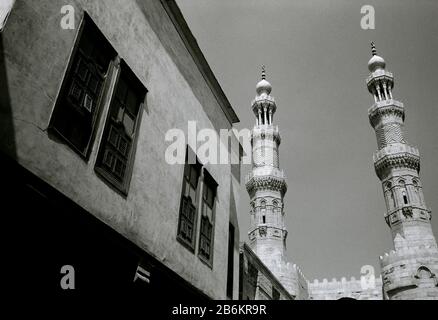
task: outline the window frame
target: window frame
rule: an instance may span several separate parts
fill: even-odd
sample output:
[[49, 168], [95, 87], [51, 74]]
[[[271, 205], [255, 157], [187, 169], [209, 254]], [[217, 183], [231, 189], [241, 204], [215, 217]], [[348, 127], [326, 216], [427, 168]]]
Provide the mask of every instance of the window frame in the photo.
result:
[[[194, 254], [197, 255], [200, 260], [210, 268], [213, 269], [214, 246], [215, 228], [215, 220], [218, 191], [218, 184], [216, 181], [199, 160], [191, 148], [187, 144], [184, 166], [179, 209], [178, 214], [178, 220], [176, 236], [177, 241]], [[197, 176], [196, 197], [195, 202], [191, 204], [195, 207], [194, 211], [193, 230], [193, 239], [190, 241], [181, 236], [181, 224], [182, 224], [184, 199], [189, 198], [185, 196], [186, 184], [191, 184], [190, 176], [187, 181], [186, 174], [187, 166], [195, 168], [197, 172]], [[206, 202], [208, 198], [208, 192], [206, 197], [205, 191], [208, 184], [212, 190], [212, 206], [209, 206], [211, 213], [211, 221], [209, 221], [211, 227], [210, 240], [209, 238], [210, 252], [208, 258], [201, 253], [201, 240], [204, 235], [202, 234], [202, 224], [204, 205], [208, 205]], [[196, 159], [195, 163], [189, 163], [188, 159]]]
[[[148, 90], [143, 84], [126, 62], [118, 57], [118, 63], [116, 63], [116, 78], [115, 83], [112, 89], [111, 96], [109, 100], [109, 105], [107, 110], [105, 122], [103, 126], [101, 137], [94, 166], [94, 170], [99, 177], [105, 182], [109, 184], [114, 190], [123, 196], [127, 197], [129, 190], [137, 148], [141, 121], [142, 118]], [[114, 105], [119, 83], [122, 73], [126, 73], [126, 76], [136, 83], [129, 83], [128, 88], [132, 88], [132, 86], [137, 86], [133, 90], [138, 92], [143, 91], [139, 95], [140, 102], [138, 109], [137, 114], [133, 128], [134, 132], [130, 142], [130, 149], [126, 158], [126, 165], [122, 181], [117, 180], [108, 170], [104, 168], [104, 162], [106, 151], [106, 144], [109, 143], [108, 139], [111, 131], [111, 115]]]
[[[211, 268], [213, 268], [214, 245], [215, 227], [215, 223], [217, 195], [218, 184], [212, 176], [204, 166], [203, 170], [202, 189], [202, 194], [200, 198], [201, 203], [200, 206], [200, 221], [198, 251], [198, 256], [201, 261]], [[204, 205], [208, 206], [211, 210], [211, 214], [212, 218], [209, 222], [211, 227], [210, 244], [210, 253], [209, 258], [205, 257], [201, 252], [201, 237], [206, 236], [202, 234], [202, 222], [205, 217], [203, 214]], [[208, 184], [212, 190], [213, 194], [213, 201], [211, 208], [207, 202], [208, 198], [203, 197], [205, 193], [204, 191]], [[208, 217], [205, 218], [208, 220]]]
[[235, 236], [235, 229], [234, 225], [230, 222], [229, 222], [228, 245], [228, 250], [227, 255], [228, 253], [227, 264], [227, 281], [226, 294], [227, 298], [231, 300], [233, 299], [234, 287], [234, 258]]
[[[104, 98], [108, 93], [109, 86], [111, 82], [112, 64], [117, 55], [117, 53], [109, 41], [102, 32], [86, 11], [84, 11], [83, 14], [78, 31], [75, 38], [73, 47], [70, 54], [66, 70], [63, 75], [61, 85], [58, 91], [48, 126], [48, 134], [56, 136], [82, 159], [88, 163], [96, 137], [99, 121], [102, 115], [104, 102]], [[77, 60], [80, 48], [80, 44], [86, 27], [87, 25], [105, 41], [105, 47], [111, 51], [107, 56], [112, 56], [109, 61], [106, 74], [101, 84], [101, 88], [99, 96], [96, 102], [89, 139], [86, 147], [84, 151], [82, 151], [68, 138], [55, 125], [57, 115], [62, 111], [63, 105], [62, 105], [68, 94], [74, 70], [74, 63]]]

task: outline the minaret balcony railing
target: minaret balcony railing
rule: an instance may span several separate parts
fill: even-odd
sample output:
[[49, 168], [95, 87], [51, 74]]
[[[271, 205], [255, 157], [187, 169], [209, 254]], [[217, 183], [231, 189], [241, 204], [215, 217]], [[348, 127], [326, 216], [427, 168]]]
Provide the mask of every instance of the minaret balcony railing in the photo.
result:
[[255, 97], [251, 104], [254, 105], [256, 103], [263, 103], [263, 102], [271, 104], [275, 104], [275, 98], [273, 96], [265, 94], [261, 94], [263, 95], [257, 96]]
[[387, 146], [375, 152], [373, 156], [373, 159], [375, 163], [380, 161], [384, 158], [389, 156], [393, 156], [404, 155], [411, 157], [419, 157], [420, 156], [419, 151], [416, 147], [410, 146], [406, 144], [400, 143], [396, 143], [388, 145]]
[[393, 99], [385, 99], [387, 100], [382, 100], [374, 103], [368, 110], [368, 112], [369, 114], [373, 112], [376, 109], [382, 108], [386, 107], [391, 106], [397, 107], [404, 110], [404, 106], [403, 103], [397, 100]]
[[252, 179], [250, 178], [257, 177], [262, 177], [266, 176], [267, 177], [269, 176], [281, 179], [286, 179], [286, 174], [285, 176], [284, 170], [280, 169], [270, 166], [263, 166], [265, 167], [261, 167], [255, 168], [250, 172], [247, 174], [245, 183]]
[[389, 173], [391, 169], [396, 168], [406, 168], [416, 170], [418, 173], [420, 169], [420, 157], [418, 149], [414, 147], [401, 143], [397, 143], [395, 144], [391, 144], [383, 148], [376, 152], [373, 156], [375, 169], [376, 173], [381, 180]]
[[254, 126], [254, 127], [251, 133], [251, 140], [253, 140], [258, 137], [260, 138], [267, 139], [271, 139], [276, 140], [279, 144], [281, 143], [281, 139], [279, 129], [277, 125], [265, 124], [261, 124]]
[[414, 204], [409, 204], [407, 205], [400, 206], [390, 211], [385, 213], [384, 217], [386, 222], [389, 226], [400, 222], [404, 220], [411, 219], [416, 219], [426, 221], [431, 221], [431, 209], [421, 206]]
[[368, 112], [370, 123], [373, 127], [378, 123], [380, 118], [383, 116], [391, 114], [400, 117], [404, 121], [405, 114], [404, 107], [403, 103], [399, 101], [392, 99], [388, 99], [386, 100], [382, 100], [374, 103], [368, 110]]
[[251, 196], [256, 190], [265, 190], [267, 189], [275, 191], [279, 191], [283, 195], [286, 193], [287, 189], [286, 177], [284, 171], [273, 167], [267, 166], [265, 167], [260, 167], [255, 169], [251, 172], [245, 177], [245, 184], [248, 192]]
[[256, 131], [269, 130], [276, 131], [279, 132], [278, 125], [266, 124], [260, 124], [255, 126], [254, 126], [253, 130]]
[[266, 124], [258, 124], [260, 125], [256, 125], [253, 127], [252, 134], [253, 136], [257, 135], [261, 135], [262, 133], [274, 135], [278, 135], [279, 134], [279, 130], [278, 125]]

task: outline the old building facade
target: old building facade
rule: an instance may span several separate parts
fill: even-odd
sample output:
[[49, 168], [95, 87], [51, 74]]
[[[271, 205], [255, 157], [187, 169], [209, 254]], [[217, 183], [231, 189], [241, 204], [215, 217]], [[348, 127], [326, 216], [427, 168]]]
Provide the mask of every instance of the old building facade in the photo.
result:
[[[138, 0], [118, 1], [19, 1], [14, 5], [1, 36], [1, 118], [1, 161], [9, 168], [5, 181], [10, 186], [4, 200], [14, 208], [11, 225], [21, 225], [20, 237], [14, 237], [16, 248], [10, 261], [14, 274], [25, 273], [29, 262], [34, 261], [35, 289], [60, 289], [61, 270], [64, 265], [71, 265], [76, 272], [75, 289], [110, 290], [135, 285], [154, 298], [238, 299], [239, 232], [237, 220], [237, 207], [240, 191], [239, 168], [200, 162], [181, 164], [170, 164], [165, 161], [165, 151], [170, 142], [165, 141], [166, 132], [174, 127], [186, 131], [188, 121], [195, 121], [199, 129], [209, 128], [218, 134], [220, 128], [231, 129], [238, 119], [203, 56], [174, 1]], [[63, 5], [68, 5], [76, 23], [74, 29], [63, 29], [61, 23]], [[186, 147], [186, 157], [195, 152]], [[15, 202], [17, 195], [26, 201]], [[17, 282], [26, 281], [20, 275]]]

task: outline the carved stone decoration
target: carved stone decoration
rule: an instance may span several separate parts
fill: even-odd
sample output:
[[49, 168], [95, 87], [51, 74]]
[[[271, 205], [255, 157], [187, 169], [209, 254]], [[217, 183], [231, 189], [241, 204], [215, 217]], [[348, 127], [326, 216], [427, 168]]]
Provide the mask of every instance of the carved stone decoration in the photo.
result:
[[416, 278], [416, 283], [418, 287], [432, 288], [438, 286], [438, 279], [437, 279], [435, 274], [430, 271], [430, 269], [424, 266], [422, 266], [418, 268], [417, 272], [414, 276], [415, 280]]
[[417, 272], [414, 277], [417, 279], [425, 279], [434, 278], [435, 276], [427, 267], [423, 266], [422, 266], [418, 268]]
[[402, 212], [405, 218], [412, 218], [413, 216], [413, 214], [412, 207], [403, 207], [402, 210]]
[[267, 176], [252, 176], [246, 184], [247, 191], [251, 195], [257, 190], [263, 190], [267, 189], [269, 190], [280, 191], [284, 195], [287, 190], [287, 185], [283, 177]]
[[404, 153], [390, 154], [385, 154], [382, 158], [375, 162], [375, 170], [379, 178], [384, 178], [385, 170], [393, 168], [403, 168], [412, 169], [419, 172], [420, 168], [420, 159], [418, 155], [408, 152], [402, 152]]
[[[398, 212], [395, 212], [393, 213], [389, 216], [388, 216], [390, 219], [389, 218], [390, 224], [394, 224], [399, 222], [399, 219]], [[387, 222], [388, 224], [388, 221]]]
[[393, 100], [389, 100], [390, 103], [382, 102], [377, 103], [374, 107], [369, 110], [369, 116], [370, 124], [374, 127], [379, 123], [380, 119], [384, 116], [390, 116], [395, 118], [399, 118], [403, 121], [405, 117], [405, 113], [403, 104], [397, 101]]
[[279, 230], [277, 229], [273, 230], [272, 236], [273, 235], [275, 237], [281, 237], [281, 234]]
[[261, 237], [266, 237], [267, 233], [267, 228], [263, 226], [259, 227], [259, 233]]
[[[374, 44], [372, 44], [372, 56], [368, 63], [370, 74], [366, 79], [368, 90], [373, 96], [374, 103], [368, 110], [369, 121], [376, 134], [378, 150], [374, 153], [373, 157], [375, 172], [383, 184], [384, 195], [387, 202], [387, 211], [384, 216], [387, 223], [391, 230], [395, 250], [380, 258], [382, 271], [383, 285], [383, 297], [390, 299], [420, 299], [429, 298], [438, 299], [438, 291], [436, 287], [436, 277], [428, 266], [434, 267], [438, 261], [437, 244], [429, 221], [430, 211], [426, 206], [424, 199], [419, 176], [420, 168], [420, 154], [417, 148], [406, 143], [404, 133], [405, 109], [403, 103], [395, 100], [392, 94], [394, 82], [392, 73], [386, 71], [386, 63], [383, 58], [377, 55]], [[419, 265], [416, 273], [412, 268], [414, 263]]]

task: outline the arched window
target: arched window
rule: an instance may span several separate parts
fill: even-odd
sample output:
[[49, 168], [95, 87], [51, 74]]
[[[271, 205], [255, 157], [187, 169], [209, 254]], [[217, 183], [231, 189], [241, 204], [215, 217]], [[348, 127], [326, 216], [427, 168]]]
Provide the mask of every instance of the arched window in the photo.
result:
[[419, 192], [418, 181], [415, 179], [413, 179], [412, 182], [413, 188], [413, 192], [412, 196], [413, 196], [411, 200], [412, 201], [418, 204], [421, 202], [420, 199]]
[[428, 279], [432, 277], [432, 273], [431, 272], [427, 267], [423, 266], [422, 266], [418, 268], [417, 273], [415, 277], [421, 279]]
[[392, 207], [393, 208], [395, 208], [396, 205], [393, 193], [394, 192], [390, 191], [390, 199]]
[[198, 254], [201, 259], [209, 265], [213, 264], [212, 263], [213, 243], [214, 233], [215, 211], [214, 209], [215, 205], [217, 188], [218, 184], [210, 174], [204, 168], [204, 176], [202, 196], [202, 202], [201, 207], [202, 211], [200, 229], [199, 245]]
[[252, 226], [255, 222], [255, 212], [256, 214], [255, 206], [254, 202], [251, 202], [250, 205], [250, 221]]
[[266, 202], [267, 201], [263, 200], [261, 202], [261, 211], [262, 223], [265, 224], [266, 222]]
[[279, 206], [279, 202], [275, 199], [274, 201], [273, 199], [272, 206], [273, 218], [275, 222], [275, 223], [279, 223], [280, 219], [280, 216], [279, 211], [280, 213]]
[[408, 204], [408, 200], [407, 196], [406, 191], [402, 191], [402, 193], [404, 204]]

